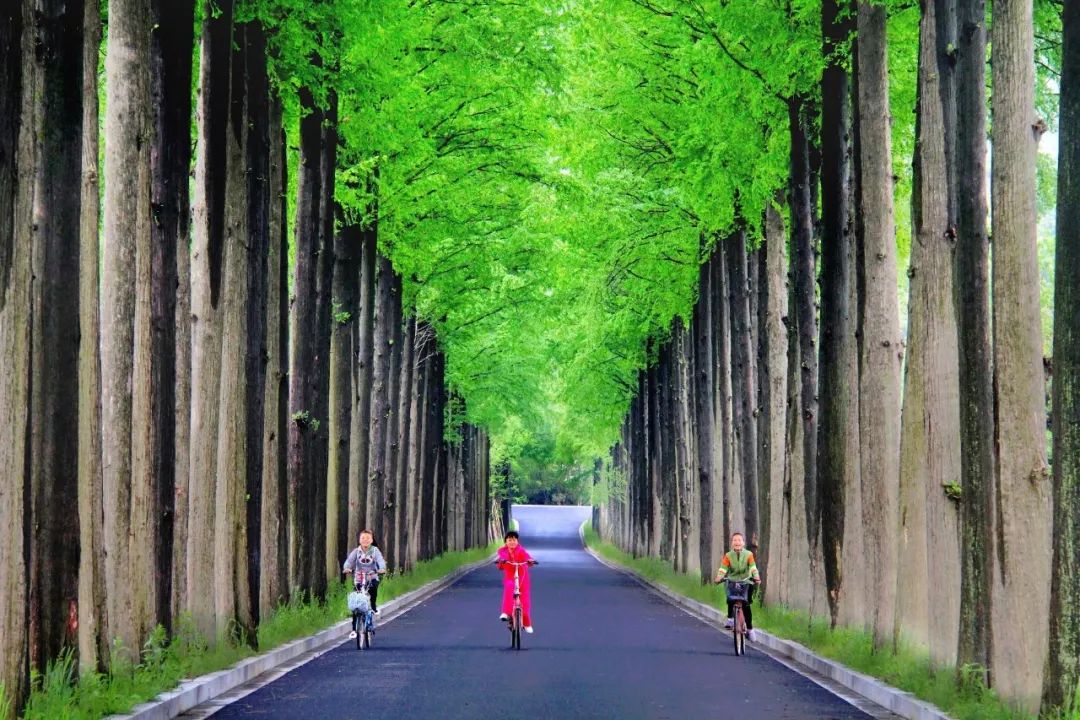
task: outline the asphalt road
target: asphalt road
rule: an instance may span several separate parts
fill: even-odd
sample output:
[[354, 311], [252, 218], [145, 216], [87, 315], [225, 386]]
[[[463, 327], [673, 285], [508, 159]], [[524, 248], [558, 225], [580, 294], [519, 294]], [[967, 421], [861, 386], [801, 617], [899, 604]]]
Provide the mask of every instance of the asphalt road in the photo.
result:
[[729, 718], [733, 720], [825, 718], [834, 720], [870, 717], [806, 678], [749, 647], [745, 657], [735, 657], [729, 637], [673, 607], [626, 576], [600, 564], [582, 549], [577, 530], [590, 511], [586, 508], [521, 507], [514, 510], [521, 525], [522, 543], [542, 564], [532, 569], [534, 635], [523, 635], [523, 650], [511, 651], [506, 627], [498, 621], [500, 582], [496, 568], [480, 568], [379, 631], [375, 649], [360, 653], [348, 642], [217, 712], [213, 718], [338, 719], [376, 720], [526, 718], [587, 718], [650, 719]]

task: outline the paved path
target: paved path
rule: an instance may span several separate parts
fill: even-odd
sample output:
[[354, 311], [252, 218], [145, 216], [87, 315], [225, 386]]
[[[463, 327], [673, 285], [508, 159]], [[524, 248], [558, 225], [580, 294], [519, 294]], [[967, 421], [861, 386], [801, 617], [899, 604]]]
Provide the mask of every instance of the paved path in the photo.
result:
[[214, 718], [411, 720], [415, 719], [574, 718], [656, 719], [729, 718], [733, 720], [862, 719], [870, 717], [803, 677], [751, 648], [743, 658], [734, 657], [729, 637], [668, 604], [626, 576], [602, 565], [582, 550], [577, 530], [590, 511], [586, 508], [515, 507], [524, 545], [542, 563], [532, 570], [534, 635], [523, 635], [523, 651], [509, 650], [509, 634], [497, 620], [500, 586], [497, 570], [481, 568], [380, 630], [374, 651], [359, 652], [348, 642], [219, 711]]

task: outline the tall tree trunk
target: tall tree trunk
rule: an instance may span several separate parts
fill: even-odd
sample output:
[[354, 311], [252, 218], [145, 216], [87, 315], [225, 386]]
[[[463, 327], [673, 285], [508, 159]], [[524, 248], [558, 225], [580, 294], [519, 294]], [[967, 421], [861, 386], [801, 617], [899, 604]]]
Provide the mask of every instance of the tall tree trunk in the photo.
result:
[[334, 197], [338, 139], [338, 101], [336, 93], [332, 90], [328, 94], [327, 107], [321, 133], [321, 176], [318, 200], [318, 236], [315, 317], [315, 357], [310, 379], [313, 383], [314, 415], [319, 421], [313, 436], [313, 466], [314, 498], [313, 521], [310, 527], [308, 562], [312, 572], [312, 589], [317, 597], [324, 597], [327, 586], [325, 532], [321, 525], [325, 520], [327, 512], [327, 476], [329, 449], [329, 374], [332, 292], [335, 212], [337, 208]]
[[249, 135], [247, 117], [247, 59], [244, 52], [249, 25], [234, 25], [230, 69], [231, 78], [226, 140], [225, 215], [221, 273], [218, 295], [221, 322], [218, 427], [213, 516], [214, 595], [215, 637], [224, 639], [236, 623], [246, 631], [251, 631], [250, 610], [240, 589], [246, 580], [246, 517], [244, 501], [245, 482], [248, 472], [248, 458], [245, 448], [249, 418], [245, 382], [249, 332], [247, 306], [257, 300], [248, 296], [247, 273], [249, 254], [257, 254], [259, 240], [249, 226], [246, 160]]
[[920, 25], [918, 91], [912, 201], [913, 239], [910, 266], [909, 318], [901, 424], [899, 556], [912, 566], [927, 567], [930, 580], [915, 588], [901, 573], [897, 580], [897, 636], [906, 642], [929, 648], [933, 662], [941, 666], [954, 664], [959, 621], [960, 571], [957, 502], [944, 491], [960, 477], [959, 369], [953, 288], [954, 194], [950, 174], [951, 153], [946, 118], [955, 118], [955, 91], [950, 80], [953, 71], [949, 47], [955, 47], [955, 10], [949, 0], [925, 3]]
[[31, 199], [25, 186], [17, 180], [33, 166], [31, 131], [24, 125], [32, 119], [24, 109], [32, 102], [31, 67], [21, 59], [31, 57], [33, 44], [29, 32], [23, 33], [23, 7], [16, 3], [5, 3], [0, 10], [0, 200], [0, 378], [0, 414], [8, 420], [0, 425], [0, 536], [4, 550], [0, 557], [0, 684], [13, 702], [12, 718], [29, 690], [28, 654], [27, 650], [28, 594], [26, 557], [30, 502], [28, 464], [30, 333], [30, 292], [31, 255], [30, 250]]
[[[991, 667], [1010, 670], [994, 674], [992, 682], [1001, 695], [1033, 713], [1039, 706], [1047, 647], [1048, 592], [1031, 590], [1050, 586], [1052, 489], [1046, 451], [1046, 412], [1037, 246], [1036, 171], [1037, 144], [1046, 124], [1034, 114], [1034, 29], [1032, 0], [993, 0], [992, 47], [992, 221], [994, 248], [992, 264], [994, 374], [997, 463], [995, 513], [992, 622], [995, 634]], [[1022, 628], [1014, 619], [1022, 616], [1029, 618]]]
[[25, 174], [22, 181], [34, 186], [31, 292], [30, 462], [31, 514], [30, 561], [30, 663], [41, 669], [67, 645], [75, 645], [79, 556], [78, 497], [77, 444], [70, 441], [78, 429], [78, 384], [79, 312], [70, 308], [70, 299], [79, 295], [81, 196], [82, 81], [84, 12], [82, 2], [40, 1], [29, 27], [35, 42], [32, 68], [35, 78], [33, 129], [38, 160], [33, 172]]
[[151, 469], [156, 487], [158, 524], [152, 571], [157, 594], [156, 620], [171, 629], [173, 606], [173, 563], [176, 519], [177, 421], [178, 316], [179, 254], [188, 252], [189, 178], [191, 167], [192, 61], [194, 1], [169, 2], [154, 0], [152, 10], [150, 88], [155, 134], [151, 152], [151, 206], [155, 217], [151, 229], [152, 262], [151, 267]]
[[350, 464], [353, 398], [352, 381], [356, 374], [357, 352], [354, 342], [356, 335], [354, 329], [359, 322], [354, 293], [362, 248], [362, 230], [357, 224], [343, 226], [335, 236], [331, 307], [331, 326], [329, 374], [329, 448], [327, 482], [327, 509], [325, 525], [326, 571], [328, 579], [340, 576], [340, 564], [345, 557], [350, 544], [357, 541], [357, 534], [349, 538], [349, 478], [355, 474]]
[[739, 230], [727, 242], [731, 306], [732, 374], [739, 379], [734, 384], [733, 399], [735, 438], [738, 448], [739, 470], [742, 482], [744, 508], [742, 530], [746, 536], [747, 546], [756, 553], [760, 544], [760, 532], [759, 489], [757, 473], [757, 445], [755, 411], [756, 370], [754, 364], [752, 325], [750, 309], [748, 263], [745, 231]]
[[313, 584], [313, 551], [316, 471], [314, 455], [317, 424], [326, 421], [316, 415], [317, 297], [319, 238], [320, 233], [319, 214], [322, 174], [322, 124], [324, 113], [316, 108], [310, 88], [300, 89], [301, 110], [305, 113], [300, 122], [300, 158], [295, 216], [296, 257], [293, 307], [290, 317], [288, 460], [289, 583], [291, 592], [312, 590]]
[[245, 401], [248, 408], [246, 434], [247, 473], [244, 483], [246, 536], [241, 539], [246, 556], [241, 558], [239, 541], [237, 548], [238, 561], [244, 563], [247, 575], [237, 581], [246, 606], [252, 631], [259, 623], [260, 615], [262, 490], [265, 434], [266, 384], [270, 337], [269, 318], [270, 286], [277, 280], [277, 275], [270, 275], [270, 252], [279, 228], [275, 218], [276, 190], [271, 175], [275, 158], [274, 126], [271, 114], [272, 95], [267, 68], [267, 37], [261, 22], [251, 21], [245, 27], [247, 78], [247, 173], [249, 250], [246, 276], [248, 297], [245, 375]]
[[720, 476], [722, 480], [721, 538], [717, 550], [719, 555], [726, 551], [728, 539], [734, 531], [742, 531], [741, 512], [741, 488], [736, 460], [738, 456], [734, 441], [733, 392], [732, 352], [733, 336], [731, 319], [730, 282], [727, 257], [730, 249], [726, 240], [717, 242], [716, 265], [713, 285], [717, 309], [714, 319], [717, 342], [716, 359], [717, 379], [716, 400], [719, 409], [717, 413], [720, 451]]
[[856, 352], [854, 311], [849, 305], [853, 273], [849, 260], [853, 243], [849, 203], [851, 187], [849, 136], [851, 132], [849, 78], [843, 50], [852, 32], [851, 14], [836, 0], [825, 0], [822, 4], [823, 53], [827, 61], [822, 76], [821, 173], [822, 237], [821, 280], [820, 374], [821, 421], [817, 447], [819, 488], [818, 503], [814, 510], [819, 518], [826, 585], [832, 625], [837, 625], [844, 592], [845, 488], [857, 479], [859, 450], [857, 443], [858, 415], [853, 400], [856, 378], [852, 372]]
[[770, 534], [765, 547], [765, 571], [766, 593], [775, 579], [782, 579], [786, 570], [784, 553], [785, 535], [790, 531], [783, 522], [784, 492], [784, 472], [788, 363], [788, 321], [787, 240], [782, 216], [775, 205], [766, 207], [764, 261], [766, 280], [763, 284], [765, 313], [761, 333], [765, 340], [766, 365], [762, 368], [768, 392], [762, 400], [762, 406], [769, 428], [761, 451], [767, 454], [769, 483], [770, 487], [769, 519]]
[[99, 335], [99, 152], [98, 63], [102, 32], [99, 0], [87, 0], [84, 5], [83, 66], [82, 186], [81, 191], [79, 311], [79, 355], [78, 502], [80, 560], [78, 579], [78, 644], [80, 673], [102, 671], [108, 659], [109, 647], [105, 596], [102, 482], [101, 451], [101, 377]]
[[806, 518], [798, 522], [805, 530], [807, 553], [806, 559], [810, 572], [810, 579], [806, 586], [808, 607], [811, 613], [819, 612], [816, 601], [824, 588], [824, 582], [817, 512], [818, 485], [816, 456], [817, 448], [817, 396], [818, 362], [816, 342], [818, 334], [815, 307], [815, 291], [816, 263], [814, 245], [814, 221], [809, 139], [806, 132], [808, 107], [804, 99], [795, 97], [789, 103], [789, 131], [791, 135], [790, 165], [791, 185], [791, 213], [793, 225], [792, 258], [794, 269], [794, 313], [798, 336], [798, 356], [788, 361], [798, 370], [800, 387], [798, 413], [802, 453], [800, 474], [801, 494], [797, 503]]
[[110, 5], [109, 50], [106, 59], [105, 179], [101, 322], [103, 498], [107, 511], [104, 516], [106, 594], [110, 633], [121, 641], [123, 653], [135, 660], [152, 620], [152, 583], [137, 582], [133, 574], [149, 567], [155, 533], [151, 510], [153, 500], [146, 434], [148, 421], [149, 335], [150, 142], [153, 131], [149, 114], [150, 0], [116, 0]]
[[416, 367], [414, 374], [410, 415], [413, 419], [409, 436], [409, 446], [410, 468], [407, 479], [408, 514], [406, 567], [412, 569], [421, 557], [421, 540], [420, 531], [423, 508], [423, 480], [426, 462], [425, 445], [425, 434], [428, 430], [428, 416], [430, 359], [434, 343], [434, 334], [430, 325], [421, 322], [415, 331], [416, 343], [414, 360]]
[[196, 160], [192, 234], [193, 248], [190, 260], [191, 331], [191, 379], [186, 580], [188, 588], [186, 607], [200, 631], [208, 638], [215, 637], [217, 627], [213, 590], [215, 585], [213, 554], [207, 549], [214, 547], [216, 488], [222, 337], [220, 290], [225, 239], [226, 141], [229, 107], [230, 62], [232, 35], [232, 2], [220, 4], [221, 14], [207, 16], [203, 22], [198, 107], [199, 140]]
[[267, 618], [288, 596], [288, 485], [286, 472], [288, 420], [288, 337], [287, 167], [281, 100], [272, 93], [269, 111], [270, 164], [269, 169], [270, 198], [268, 240], [267, 334], [263, 442], [261, 519], [260, 524], [260, 618]]
[[366, 464], [368, 473], [367, 484], [366, 527], [372, 530], [378, 542], [384, 542], [383, 506], [384, 484], [387, 472], [386, 455], [387, 416], [389, 411], [389, 375], [391, 342], [393, 269], [389, 260], [379, 252], [376, 259], [376, 296], [374, 308], [374, 329], [371, 406], [368, 459]]
[[350, 446], [348, 501], [348, 543], [354, 542], [366, 524], [365, 516], [368, 487], [369, 440], [372, 402], [375, 302], [375, 288], [377, 227], [375, 218], [371, 218], [363, 228], [360, 240], [358, 269], [357, 318], [352, 324], [356, 360], [353, 364]]
[[383, 478], [382, 506], [381, 510], [383, 531], [382, 541], [388, 567], [396, 570], [398, 557], [396, 544], [397, 532], [396, 516], [397, 506], [401, 499], [397, 496], [398, 422], [400, 410], [402, 353], [403, 345], [401, 291], [401, 278], [391, 269], [391, 286], [388, 318], [390, 339], [387, 386], [387, 412], [385, 418], [386, 427], [383, 451], [385, 455], [385, 474]]
[[[696, 377], [693, 394], [698, 453], [699, 547], [701, 578], [706, 583], [710, 581], [716, 565], [713, 550], [713, 486], [714, 478], [712, 465], [714, 432], [712, 395], [714, 370], [713, 345], [713, 322], [711, 288], [713, 256], [699, 268], [699, 298], [695, 311], [693, 326], [695, 330], [695, 359]], [[634, 435], [638, 458], [644, 456], [643, 448], [639, 449], [644, 433], [640, 431], [643, 415], [640, 411], [643, 395], [643, 383], [639, 383], [639, 391], [631, 410], [635, 423]], [[644, 485], [639, 473], [635, 473], [635, 497], [642, 499], [638, 488]], [[643, 526], [635, 517], [635, 529], [640, 530]], [[634, 553], [641, 553], [636, 547]]]
[[407, 556], [406, 547], [409, 527], [407, 509], [412, 500], [408, 493], [409, 453], [409, 438], [412, 418], [411, 414], [414, 389], [413, 383], [416, 319], [415, 316], [406, 319], [402, 340], [402, 358], [399, 379], [398, 421], [396, 430], [397, 438], [396, 442], [398, 459], [396, 468], [395, 493], [396, 498], [395, 517], [394, 555], [397, 561], [397, 567], [403, 567]]
[[993, 481], [995, 469], [989, 293], [989, 248], [986, 233], [987, 210], [986, 206], [985, 7], [984, 0], [957, 0], [958, 19], [957, 64], [957, 241], [955, 277], [959, 363], [961, 478], [960, 524], [961, 534], [961, 596], [957, 667], [991, 668], [991, 534]]
[[857, 234], [860, 282], [859, 325], [859, 427], [863, 527], [876, 529], [864, 534], [867, 574], [867, 591], [874, 600], [870, 617], [875, 650], [893, 641], [898, 563], [897, 547], [900, 419], [900, 376], [901, 356], [896, 277], [896, 245], [893, 209], [893, 189], [885, 7], [866, 0], [859, 0], [858, 11], [856, 128], [857, 138], [857, 211], [860, 217]]
[[1080, 606], [1080, 515], [1076, 512], [1080, 504], [1080, 3], [1065, 3], [1063, 14], [1063, 40], [1059, 130], [1057, 232], [1055, 264], [1053, 419], [1053, 503], [1054, 511], [1049, 650], [1049, 660], [1043, 688], [1042, 711], [1047, 715], [1059, 709], [1066, 715], [1075, 713], [1077, 692], [1080, 681], [1080, 617], [1074, 610]]

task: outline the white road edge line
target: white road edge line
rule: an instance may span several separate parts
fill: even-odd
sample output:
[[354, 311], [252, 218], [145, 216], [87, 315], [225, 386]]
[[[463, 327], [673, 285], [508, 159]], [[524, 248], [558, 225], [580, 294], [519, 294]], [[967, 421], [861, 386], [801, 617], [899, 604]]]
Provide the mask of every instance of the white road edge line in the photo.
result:
[[[178, 717], [191, 718], [208, 717], [226, 705], [236, 701], [345, 642], [351, 629], [351, 620], [346, 619], [318, 633], [291, 641], [266, 652], [243, 660], [226, 669], [183, 681], [174, 689], [161, 693], [152, 700], [137, 706], [127, 714], [108, 716], [107, 720], [171, 720]], [[465, 575], [490, 563], [494, 554], [484, 559], [461, 567], [445, 576], [382, 604], [380, 626], [388, 624], [456, 582]]]
[[[905, 691], [894, 688], [875, 678], [849, 669], [837, 662], [815, 654], [800, 644], [777, 637], [759, 629], [755, 629], [754, 649], [808, 679], [867, 714], [879, 720], [902, 718], [906, 720], [954, 720], [938, 708]], [[691, 616], [723, 633], [723, 615], [716, 609], [684, 596], [644, 578], [635, 571], [602, 557], [584, 541], [584, 522], [579, 531], [584, 549], [600, 563], [630, 577], [647, 589]]]

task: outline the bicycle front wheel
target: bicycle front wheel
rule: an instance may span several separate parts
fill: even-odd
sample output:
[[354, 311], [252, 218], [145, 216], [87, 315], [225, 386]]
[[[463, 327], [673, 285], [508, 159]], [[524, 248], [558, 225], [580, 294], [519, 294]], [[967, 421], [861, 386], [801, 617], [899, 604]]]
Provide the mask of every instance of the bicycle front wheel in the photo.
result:
[[741, 656], [745, 654], [745, 649], [744, 645], [746, 633], [746, 626], [743, 611], [741, 604], [737, 604], [735, 608], [735, 623], [733, 635], [736, 655]]
[[514, 612], [512, 642], [514, 649], [521, 650], [521, 636], [523, 623], [522, 616], [522, 612], [521, 608], [516, 608]]

